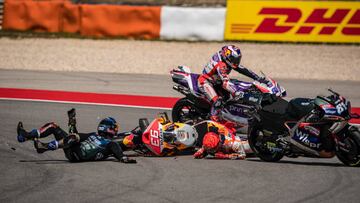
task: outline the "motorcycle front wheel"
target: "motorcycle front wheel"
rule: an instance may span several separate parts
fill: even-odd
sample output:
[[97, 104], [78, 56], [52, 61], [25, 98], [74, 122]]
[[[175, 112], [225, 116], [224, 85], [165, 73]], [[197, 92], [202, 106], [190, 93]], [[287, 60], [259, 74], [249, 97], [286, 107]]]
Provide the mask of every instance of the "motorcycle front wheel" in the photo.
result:
[[360, 130], [355, 127], [351, 127], [347, 133], [349, 133], [346, 139], [344, 140], [347, 150], [343, 150], [340, 148], [336, 151], [336, 155], [340, 161], [344, 163], [345, 165], [355, 167], [359, 167], [360, 165]]
[[172, 118], [174, 122], [183, 122], [181, 123], [188, 122], [195, 122], [200, 119], [201, 119], [201, 113], [196, 110], [196, 109], [191, 102], [190, 102], [185, 98], [183, 98], [177, 101], [172, 109]]
[[282, 149], [279, 145], [276, 140], [278, 136], [270, 135], [265, 135], [264, 131], [261, 125], [257, 125], [251, 127], [249, 132], [248, 141], [251, 148], [255, 153], [255, 155], [259, 157], [261, 160], [269, 162], [276, 162], [282, 159], [284, 155]]

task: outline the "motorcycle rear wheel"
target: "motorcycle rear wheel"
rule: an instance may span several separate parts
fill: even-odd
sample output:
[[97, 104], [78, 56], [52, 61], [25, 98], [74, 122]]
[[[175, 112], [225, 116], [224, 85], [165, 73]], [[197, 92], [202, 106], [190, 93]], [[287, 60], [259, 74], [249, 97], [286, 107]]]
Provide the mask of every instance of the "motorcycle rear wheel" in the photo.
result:
[[264, 136], [263, 130], [261, 126], [257, 125], [258, 126], [251, 127], [248, 138], [249, 144], [251, 148], [260, 159], [267, 162], [277, 162], [282, 159], [284, 155], [282, 151], [275, 151], [275, 149], [281, 149], [281, 147], [277, 145], [276, 139], [275, 137], [269, 136]]
[[201, 116], [200, 113], [194, 108], [193, 104], [189, 102], [186, 98], [181, 98], [183, 99], [178, 100], [172, 109], [172, 118], [174, 122], [187, 122], [191, 121], [193, 122], [197, 120], [202, 117]]
[[341, 150], [336, 151], [336, 155], [340, 161], [344, 163], [345, 165], [355, 167], [359, 167], [360, 165], [360, 156], [359, 158], [360, 152], [360, 133], [359, 129], [353, 127], [347, 132], [349, 133], [348, 137], [344, 141], [346, 145], [350, 146], [350, 151], [348, 152], [346, 152], [340, 149]]

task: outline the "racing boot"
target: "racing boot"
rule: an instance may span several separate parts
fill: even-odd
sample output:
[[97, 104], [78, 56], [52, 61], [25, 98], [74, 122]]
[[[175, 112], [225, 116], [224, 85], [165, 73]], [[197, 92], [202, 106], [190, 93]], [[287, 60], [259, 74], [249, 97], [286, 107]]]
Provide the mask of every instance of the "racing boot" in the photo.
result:
[[222, 105], [222, 99], [223, 98], [219, 97], [213, 102], [211, 109], [211, 114], [210, 119], [216, 122], [221, 122], [222, 120], [219, 115], [221, 111]]
[[35, 129], [30, 132], [27, 132], [23, 127], [23, 123], [21, 122], [19, 122], [17, 126], [17, 138], [18, 142], [24, 142], [28, 140], [32, 140], [37, 137], [38, 137], [38, 131]]
[[55, 140], [52, 141], [48, 143], [43, 143], [37, 139], [34, 139], [34, 146], [38, 154], [39, 153], [43, 153], [49, 150], [53, 151], [57, 149], [58, 149], [58, 145], [59, 145], [57, 141]]

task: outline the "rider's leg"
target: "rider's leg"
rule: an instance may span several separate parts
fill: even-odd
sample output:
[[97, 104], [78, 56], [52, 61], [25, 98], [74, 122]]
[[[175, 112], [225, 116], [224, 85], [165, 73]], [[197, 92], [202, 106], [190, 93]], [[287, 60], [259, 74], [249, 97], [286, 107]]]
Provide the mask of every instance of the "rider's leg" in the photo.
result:
[[33, 129], [32, 131], [28, 132], [23, 128], [23, 126], [22, 122], [19, 122], [17, 128], [17, 138], [19, 142], [24, 142], [27, 140], [33, 140], [36, 138], [43, 138], [48, 136], [52, 134], [54, 134], [56, 140], [60, 140], [67, 136], [67, 133], [63, 130], [55, 123], [53, 122], [45, 124], [45, 125], [38, 129]]
[[49, 123], [48, 123], [43, 126], [38, 130], [39, 136], [39, 138], [43, 138], [48, 136], [52, 134], [54, 135], [56, 140], [60, 140], [65, 138], [68, 134], [55, 123], [53, 122]]
[[80, 140], [81, 139], [79, 134], [71, 134], [67, 136], [66, 135], [63, 139], [57, 140], [53, 140], [47, 143], [44, 143], [38, 140], [39, 139], [34, 140], [34, 146], [38, 153], [43, 153], [46, 151], [52, 151], [56, 150], [60, 148], [67, 148], [71, 147], [74, 143], [78, 143]]
[[34, 141], [34, 146], [37, 152], [40, 153], [44, 153], [46, 151], [53, 151], [59, 149], [57, 148], [62, 148], [63, 144], [63, 140], [54, 140], [50, 142], [46, 143], [41, 142], [41, 141], [37, 139], [35, 140]]
[[219, 115], [221, 108], [222, 101], [220, 97], [219, 97], [214, 89], [212, 84], [207, 80], [202, 78], [199, 78], [199, 85], [202, 90], [210, 101], [211, 101], [212, 105], [211, 110], [211, 116], [210, 118], [215, 121], [219, 121], [220, 120]]

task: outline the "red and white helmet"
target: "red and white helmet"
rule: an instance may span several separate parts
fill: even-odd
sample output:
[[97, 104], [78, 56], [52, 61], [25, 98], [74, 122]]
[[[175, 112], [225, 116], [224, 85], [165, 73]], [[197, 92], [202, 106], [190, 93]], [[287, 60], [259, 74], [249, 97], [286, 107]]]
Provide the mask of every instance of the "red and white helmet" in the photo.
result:
[[209, 153], [215, 153], [217, 150], [220, 144], [220, 140], [219, 135], [213, 132], [210, 132], [206, 133], [203, 139], [203, 145], [202, 145], [206, 152], [207, 151]]
[[220, 52], [220, 56], [221, 54], [222, 59], [229, 67], [233, 68], [237, 68], [240, 64], [242, 56], [241, 52], [239, 48], [233, 45], [229, 45], [222, 47], [222, 48]]

